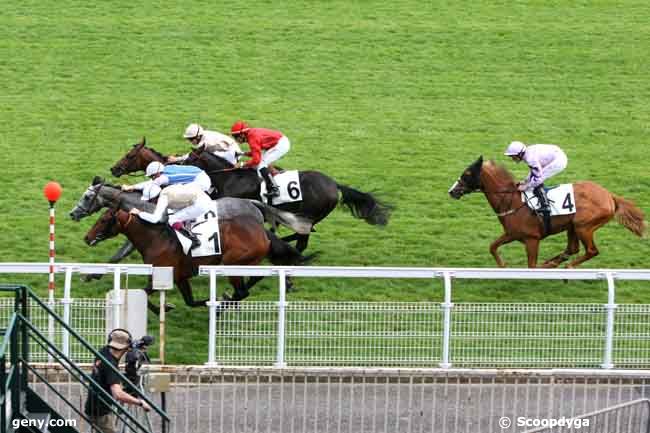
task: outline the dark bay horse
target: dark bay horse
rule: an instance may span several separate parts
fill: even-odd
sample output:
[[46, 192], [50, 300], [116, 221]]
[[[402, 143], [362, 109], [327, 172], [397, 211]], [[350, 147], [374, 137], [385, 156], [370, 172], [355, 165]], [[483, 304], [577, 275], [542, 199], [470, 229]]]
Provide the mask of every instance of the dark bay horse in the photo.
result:
[[[466, 168], [458, 180], [449, 190], [451, 197], [457, 199], [466, 194], [477, 191], [483, 192], [506, 232], [490, 245], [490, 251], [500, 268], [506, 266], [497, 251], [500, 246], [516, 240], [525, 243], [529, 267], [537, 267], [539, 242], [546, 237], [542, 221], [523, 201], [512, 176], [505, 168], [490, 161], [484, 162], [482, 157]], [[647, 227], [643, 212], [631, 202], [613, 194], [594, 182], [582, 181], [573, 184], [574, 189], [576, 212], [571, 215], [561, 215], [552, 217], [550, 235], [567, 231], [568, 244], [564, 252], [544, 262], [543, 267], [557, 267], [579, 251], [579, 242], [584, 246], [585, 254], [570, 262], [567, 267], [572, 268], [598, 255], [599, 252], [594, 242], [594, 232], [614, 218], [638, 237], [642, 237]]]
[[[144, 221], [126, 211], [116, 208], [111, 208], [106, 211], [89, 230], [84, 239], [88, 245], [93, 246], [102, 241], [116, 236], [121, 233], [125, 235], [142, 256], [144, 263], [156, 266], [172, 266], [174, 270], [174, 281], [188, 306], [195, 307], [205, 306], [206, 300], [195, 301], [189, 281], [201, 265], [257, 265], [266, 257], [275, 265], [289, 266], [305, 264], [310, 258], [302, 256], [297, 250], [278, 238], [252, 217], [246, 216], [233, 219], [220, 220], [219, 227], [222, 254], [213, 256], [195, 258], [185, 254], [180, 243], [171, 228], [166, 223], [152, 224]], [[235, 294], [227, 300], [237, 302], [247, 297], [252, 286], [259, 278], [247, 284], [242, 277], [228, 277]], [[146, 290], [148, 294], [152, 293], [150, 285]], [[151, 310], [158, 310], [149, 302]]]
[[[348, 208], [354, 216], [374, 225], [385, 226], [388, 222], [393, 207], [381, 202], [371, 194], [362, 192], [345, 185], [339, 184], [331, 178], [317, 171], [299, 171], [303, 201], [283, 204], [276, 206], [281, 209], [307, 218], [315, 225], [329, 215], [339, 202], [339, 191], [341, 195], [340, 203]], [[258, 199], [260, 195], [260, 181], [255, 169], [236, 169], [227, 161], [208, 152], [194, 151], [184, 163], [190, 165], [194, 165], [204, 170], [209, 176], [219, 196]], [[141, 142], [134, 145], [130, 151], [111, 168], [112, 174], [117, 177], [142, 170], [152, 161], [166, 163], [167, 157], [146, 145], [144, 137]], [[283, 239], [287, 241], [296, 240], [296, 248], [300, 251], [304, 251], [308, 245], [309, 233], [305, 234], [296, 233]]]

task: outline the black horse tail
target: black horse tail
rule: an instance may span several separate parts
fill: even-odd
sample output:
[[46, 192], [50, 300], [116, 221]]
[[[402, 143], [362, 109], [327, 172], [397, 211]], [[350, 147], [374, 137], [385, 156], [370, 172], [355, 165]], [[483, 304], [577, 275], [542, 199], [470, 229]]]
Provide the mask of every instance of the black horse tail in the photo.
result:
[[365, 193], [345, 185], [337, 184], [337, 187], [342, 194], [340, 204], [348, 207], [354, 217], [363, 219], [368, 223], [372, 225], [378, 225], [383, 226], [387, 225], [394, 206], [382, 202], [369, 193]]
[[296, 248], [279, 238], [274, 233], [269, 230], [266, 230], [267, 236], [271, 243], [268, 258], [275, 265], [286, 266], [305, 265], [312, 261], [318, 254], [312, 254], [304, 257]]

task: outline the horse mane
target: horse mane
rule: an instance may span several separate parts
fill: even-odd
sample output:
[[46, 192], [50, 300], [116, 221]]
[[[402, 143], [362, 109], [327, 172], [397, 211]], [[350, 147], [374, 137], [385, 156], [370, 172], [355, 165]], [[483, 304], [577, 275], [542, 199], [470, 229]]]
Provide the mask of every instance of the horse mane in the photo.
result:
[[494, 160], [488, 160], [483, 166], [491, 168], [491, 173], [493, 173], [496, 179], [509, 182], [514, 184], [515, 182], [514, 177], [504, 165], [496, 163]]
[[164, 161], [165, 159], [166, 161], [166, 156], [161, 153], [155, 149], [151, 147], [147, 146], [145, 147], [150, 150], [153, 153]]

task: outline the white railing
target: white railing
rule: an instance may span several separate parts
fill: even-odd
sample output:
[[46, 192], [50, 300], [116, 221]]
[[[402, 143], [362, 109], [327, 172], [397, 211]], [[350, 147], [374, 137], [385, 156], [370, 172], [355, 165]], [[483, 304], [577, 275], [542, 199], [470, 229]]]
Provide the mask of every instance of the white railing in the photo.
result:
[[[63, 298], [57, 299], [52, 295], [47, 302], [48, 306], [63, 318], [64, 322], [72, 327], [91, 343], [99, 345], [104, 343], [106, 336], [106, 309], [112, 311], [112, 323], [118, 328], [122, 320], [121, 314], [124, 301], [121, 295], [121, 280], [123, 275], [152, 275], [153, 266], [149, 265], [101, 264], [66, 263], [56, 263], [55, 268], [55, 273], [64, 274]], [[72, 274], [110, 274], [113, 278], [113, 295], [108, 303], [103, 299], [86, 299], [76, 300], [72, 298]], [[47, 322], [44, 314], [40, 314], [36, 309], [32, 309], [32, 319], [36, 326], [43, 332], [47, 334], [51, 341], [56, 341], [65, 355], [70, 356], [76, 361], [92, 361], [92, 359], [81, 358], [71, 345], [67, 330], [57, 328], [52, 317], [48, 315]], [[7, 274], [49, 274], [49, 263], [0, 263], [0, 275]], [[0, 320], [9, 317], [14, 305], [13, 299], [0, 300]], [[34, 347], [34, 359], [39, 360], [45, 356], [38, 348]], [[7, 279], [8, 283], [21, 283]], [[79, 351], [86, 355], [87, 351]], [[0, 281], [6, 279], [0, 277]]]
[[[171, 373], [172, 386], [166, 397], [167, 411], [172, 421], [171, 431], [187, 433], [229, 432], [308, 433], [316, 432], [417, 433], [519, 433], [532, 427], [517, 426], [519, 419], [537, 420], [586, 418], [590, 421], [589, 427], [575, 428], [569, 432], [629, 433], [647, 432], [650, 427], [648, 407], [641, 400], [650, 398], [650, 371], [588, 370], [516, 370], [444, 369], [288, 368], [211, 368], [192, 366], [149, 366], [142, 369]], [[43, 366], [37, 369], [68, 399], [79, 399], [79, 387], [61, 367]], [[75, 413], [50, 390], [31, 376], [32, 385], [47, 402], [64, 417], [75, 419]], [[504, 417], [511, 423], [510, 428], [504, 428]], [[87, 431], [86, 426], [80, 423], [79, 431]]]
[[[649, 368], [650, 361], [650, 305], [616, 305], [616, 280], [650, 281], [650, 270], [592, 270], [417, 268], [201, 266], [199, 273], [210, 277], [208, 365], [287, 365], [287, 352], [303, 354], [289, 359], [291, 365], [359, 365], [359, 360], [366, 366], [431, 366], [437, 364], [444, 369], [454, 366], [473, 367], [555, 367], [578, 368], [599, 366], [608, 370], [614, 366], [614, 355], [618, 353], [624, 367]], [[443, 303], [384, 303], [385, 307], [397, 313], [380, 318], [381, 326], [377, 327], [377, 318], [372, 318], [383, 303], [343, 303], [286, 302], [286, 280], [287, 276], [298, 277], [421, 279], [442, 280], [444, 294]], [[603, 304], [525, 304], [475, 303], [453, 304], [452, 281], [460, 279], [503, 280], [600, 280], [607, 283], [607, 302]], [[262, 276], [278, 278], [278, 303], [243, 302], [233, 309], [226, 309], [230, 304], [218, 301], [217, 276]], [[411, 338], [421, 340], [401, 348], [408, 353], [399, 356], [384, 356], [388, 346], [398, 340], [403, 342]], [[422, 313], [410, 322], [413, 328], [392, 329], [397, 321], [415, 311]], [[413, 354], [424, 350], [430, 352], [425, 356]], [[352, 330], [347, 322], [355, 322]], [[372, 352], [369, 356], [359, 348]], [[518, 350], [521, 355], [509, 356]]]

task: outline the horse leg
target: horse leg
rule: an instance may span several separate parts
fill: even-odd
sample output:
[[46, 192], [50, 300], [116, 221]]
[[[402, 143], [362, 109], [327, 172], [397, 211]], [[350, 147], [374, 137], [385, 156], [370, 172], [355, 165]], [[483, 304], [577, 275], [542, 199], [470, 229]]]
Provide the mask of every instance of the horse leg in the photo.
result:
[[310, 235], [308, 234], [298, 234], [297, 237], [296, 249], [301, 253], [307, 248], [309, 240]]
[[539, 244], [540, 240], [535, 238], [527, 238], [525, 241], [525, 245], [527, 254], [528, 262], [528, 267], [533, 268], [537, 267], [537, 263], [539, 248]]
[[496, 260], [498, 266], [502, 268], [506, 267], [506, 263], [502, 259], [497, 250], [502, 245], [512, 242], [514, 239], [509, 233], [505, 233], [494, 241], [490, 246], [490, 252]]
[[[151, 295], [154, 291], [152, 288], [152, 278], [150, 275], [148, 284], [142, 290], [146, 291], [147, 297], [147, 303], [149, 310], [153, 312], [156, 315], [158, 315], [160, 311], [160, 307], [149, 300]], [[165, 303], [165, 311], [168, 312], [176, 308], [174, 304]]]
[[[245, 284], [243, 277], [230, 277], [229, 280], [234, 290], [233, 296], [231, 299], [232, 302], [238, 302], [244, 299], [249, 296], [249, 289], [251, 286], [249, 279], [249, 284]], [[260, 279], [262, 277], [257, 277]], [[256, 280], [253, 284], [257, 282]]]
[[281, 238], [281, 239], [286, 242], [291, 242], [297, 240], [299, 235], [297, 234], [299, 233], [294, 233], [292, 234]]
[[594, 234], [595, 228], [589, 227], [590, 228], [576, 230], [576, 234], [580, 241], [583, 245], [585, 249], [585, 254], [579, 257], [567, 265], [567, 268], [573, 268], [590, 259], [598, 255], [599, 253], [594, 241]]
[[186, 279], [176, 283], [176, 284], [180, 291], [186, 304], [187, 305], [194, 308], [199, 307], [205, 306], [209, 299], [205, 299], [200, 301], [195, 301], [193, 297], [192, 290], [191, 286], [188, 279]]
[[576, 254], [579, 250], [579, 241], [576, 235], [574, 226], [570, 226], [567, 231], [567, 236], [568, 240], [566, 249], [560, 254], [544, 262], [543, 267], [549, 268], [553, 268], [558, 266], [565, 261], [569, 259], [572, 255]]

